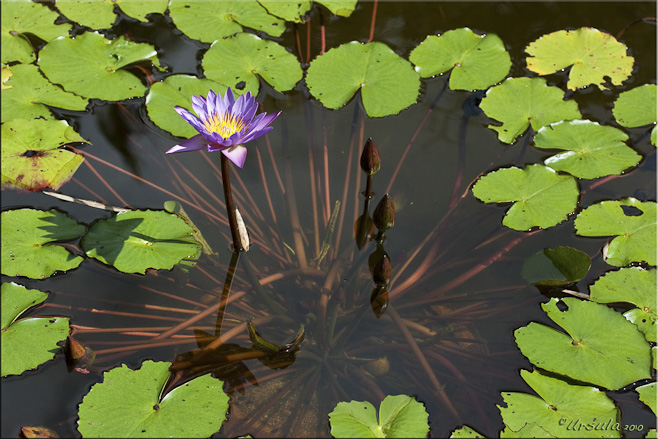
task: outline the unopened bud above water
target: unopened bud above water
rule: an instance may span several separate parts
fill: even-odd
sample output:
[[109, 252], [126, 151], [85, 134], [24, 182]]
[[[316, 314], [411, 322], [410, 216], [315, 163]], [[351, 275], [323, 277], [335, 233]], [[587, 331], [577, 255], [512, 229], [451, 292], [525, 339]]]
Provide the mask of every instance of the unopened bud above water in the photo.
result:
[[360, 165], [363, 171], [368, 175], [372, 175], [379, 171], [381, 167], [381, 162], [380, 158], [379, 153], [372, 138], [368, 138], [365, 144], [360, 160]]
[[393, 200], [388, 194], [385, 194], [374, 210], [373, 215], [373, 220], [377, 228], [381, 233], [393, 227], [395, 223], [395, 208]]

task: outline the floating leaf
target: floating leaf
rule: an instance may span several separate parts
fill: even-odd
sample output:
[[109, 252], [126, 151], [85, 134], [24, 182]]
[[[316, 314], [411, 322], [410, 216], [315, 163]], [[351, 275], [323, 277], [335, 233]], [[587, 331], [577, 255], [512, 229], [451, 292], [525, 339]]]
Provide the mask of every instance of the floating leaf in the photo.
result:
[[591, 263], [590, 257], [586, 253], [570, 247], [560, 246], [553, 249], [547, 248], [540, 252], [536, 253], [526, 260], [522, 269], [522, 275], [524, 279], [533, 284], [537, 285], [558, 286], [576, 282], [584, 278], [589, 270]]
[[46, 105], [71, 110], [85, 110], [89, 100], [64, 91], [45, 79], [39, 71], [37, 66], [29, 64], [19, 64], [9, 68], [11, 75], [6, 84], [9, 88], [2, 91], [2, 122], [18, 118], [30, 119], [39, 118], [51, 118], [52, 114]]
[[299, 0], [295, 1], [277, 0], [258, 0], [261, 5], [265, 7], [270, 14], [281, 18], [287, 21], [290, 21], [298, 23], [302, 23], [305, 21], [304, 17], [310, 10], [312, 3], [310, 0]]
[[563, 100], [564, 93], [559, 88], [547, 86], [545, 80], [541, 78], [508, 78], [499, 85], [493, 87], [488, 90], [480, 105], [481, 109], [491, 118], [502, 122], [501, 126], [490, 125], [489, 127], [498, 133], [499, 141], [510, 144], [530, 126], [536, 131], [540, 128], [555, 122], [566, 120], [579, 119], [580, 115], [576, 102]]
[[93, 225], [81, 241], [81, 245], [87, 255], [114, 267], [123, 272], [144, 274], [147, 268], [170, 269], [184, 259], [196, 259], [200, 255], [201, 247], [193, 238], [194, 229], [187, 225], [185, 221], [176, 215], [161, 211], [150, 211], [132, 211], [120, 213], [108, 219], [100, 220]]
[[531, 56], [527, 58], [528, 69], [541, 75], [551, 74], [571, 66], [567, 88], [574, 90], [593, 84], [597, 85], [600, 89], [604, 89], [605, 78], [609, 77], [612, 85], [619, 85], [631, 75], [635, 58], [627, 55], [627, 47], [608, 34], [593, 28], [584, 27], [574, 30], [562, 30], [544, 35], [526, 47], [526, 52]]
[[656, 287], [656, 269], [646, 270], [636, 267], [631, 268], [623, 268], [619, 271], [609, 272], [597, 280], [590, 288], [590, 300], [600, 303], [615, 303], [624, 302], [633, 304], [638, 307], [623, 314], [627, 319], [636, 325], [640, 331], [644, 333], [648, 341], [656, 342], [656, 322], [657, 318]]
[[48, 187], [56, 190], [69, 180], [83, 161], [83, 156], [61, 148], [65, 144], [77, 142], [89, 143], [70, 127], [65, 121], [34, 119], [30, 120], [20, 119], [15, 119], [2, 124], [1, 133], [1, 179], [2, 183], [33, 191], [38, 191]]
[[657, 399], [656, 382], [655, 382], [636, 388], [636, 390], [639, 394], [639, 399], [648, 406], [649, 406], [655, 415], [657, 414], [656, 405]]
[[157, 63], [157, 55], [154, 47], [149, 44], [131, 42], [123, 36], [113, 40], [108, 40], [98, 33], [86, 32], [73, 39], [61, 37], [50, 42], [41, 50], [38, 62], [43, 72], [51, 82], [62, 85], [65, 90], [87, 97], [115, 101], [144, 95], [146, 88], [140, 79], [122, 68], [136, 62], [148, 60]]
[[528, 230], [534, 227], [546, 228], [551, 227], [565, 220], [569, 214], [575, 210], [579, 194], [577, 182], [574, 178], [568, 175], [559, 175], [553, 169], [535, 164], [522, 169], [514, 167], [501, 169], [491, 172], [480, 178], [472, 188], [473, 195], [485, 203], [494, 203], [515, 202], [507, 212], [503, 221], [504, 225], [516, 230]]
[[[613, 110], [613, 114], [618, 123], [622, 126], [632, 128], [652, 124], [656, 125], [657, 117], [657, 98], [658, 90], [655, 84], [646, 84], [621, 93], [615, 103]], [[656, 126], [654, 126], [651, 136], [651, 143], [656, 146]]]
[[500, 438], [550, 438], [557, 437], [550, 434], [543, 428], [535, 422], [530, 422], [525, 424], [522, 428], [517, 431], [513, 430], [508, 426], [505, 426], [504, 430], [500, 434]]
[[177, 27], [189, 37], [204, 42], [212, 42], [216, 40], [242, 31], [241, 25], [275, 36], [281, 36], [285, 29], [285, 22], [271, 15], [255, 0], [251, 0], [211, 2], [191, 0], [170, 0], [169, 14]]
[[79, 256], [74, 256], [62, 246], [51, 244], [56, 241], [70, 240], [78, 237], [85, 231], [85, 227], [61, 213], [55, 210], [44, 211], [25, 208], [15, 210], [3, 211], [1, 215], [1, 237], [2, 241], [1, 264], [2, 274], [10, 276], [23, 276], [35, 279], [42, 279], [51, 275], [56, 271], [65, 271], [75, 268], [82, 262], [83, 258]]
[[[526, 382], [540, 397], [523, 393], [515, 393], [505, 392], [501, 393], [506, 407], [498, 406], [505, 424], [510, 430], [518, 431], [525, 427], [530, 420], [555, 437], [606, 437], [620, 437], [619, 423], [620, 415], [613, 401], [602, 391], [593, 387], [571, 385], [561, 380], [546, 376], [536, 370], [531, 373], [526, 370], [521, 370], [521, 376]], [[586, 425], [593, 422], [593, 428], [589, 429], [582, 427], [575, 434], [576, 422]]]
[[311, 62], [307, 72], [306, 81], [312, 95], [328, 108], [337, 109], [343, 106], [360, 90], [365, 110], [369, 117], [381, 117], [396, 114], [415, 103], [418, 96], [420, 85], [419, 76], [410, 63], [399, 56], [383, 43], [375, 42], [364, 44], [354, 41], [330, 50], [319, 56]]
[[[53, 358], [56, 352], [60, 349], [57, 343], [65, 340], [69, 332], [69, 319], [62, 317], [49, 317], [16, 319], [22, 314], [32, 307], [43, 302], [47, 297], [47, 293], [32, 289], [27, 289], [23, 286], [15, 283], [2, 283], [1, 290], [2, 327], [1, 340], [1, 376], [18, 375], [27, 370], [33, 369]], [[3, 215], [3, 226], [5, 219]]]
[[4, 90], [12, 88], [14, 86], [9, 85], [5, 85], [8, 80], [13, 74], [9, 68], [4, 66], [2, 66], [1, 71], [1, 89]]
[[478, 35], [468, 28], [463, 28], [448, 31], [439, 36], [430, 35], [411, 52], [409, 59], [415, 66], [421, 77], [429, 77], [451, 70], [449, 84], [450, 88], [454, 90], [476, 90], [485, 89], [505, 78], [511, 66], [511, 61], [502, 41], [494, 34]]
[[111, 27], [118, 17], [114, 12], [115, 2], [106, 0], [56, 0], [56, 5], [60, 12], [70, 20], [92, 29], [106, 29]]
[[533, 364], [546, 370], [564, 375], [577, 380], [604, 387], [613, 390], [621, 388], [636, 381], [650, 377], [650, 345], [636, 327], [616, 311], [604, 305], [572, 298], [560, 299], [569, 309], [562, 311], [557, 306], [559, 299], [554, 298], [541, 306], [551, 319], [563, 328], [567, 334], [541, 324], [533, 322], [526, 326], [518, 329], [514, 333], [516, 342], [524, 356]]
[[0, 43], [2, 47], [1, 63], [13, 62], [30, 63], [35, 60], [34, 50], [29, 41], [24, 34], [28, 33], [35, 35], [44, 40], [48, 41], [59, 36], [67, 35], [71, 28], [71, 24], [54, 24], [60, 15], [56, 12], [51, 10], [45, 5], [28, 1], [2, 1], [1, 34]]
[[282, 92], [293, 88], [302, 77], [302, 72], [297, 57], [286, 51], [284, 47], [275, 42], [264, 40], [253, 34], [240, 33], [232, 37], [215, 41], [205, 54], [202, 61], [202, 65], [206, 78], [227, 85], [233, 89], [245, 91], [250, 90], [255, 96], [259, 88], [258, 74], [275, 89]]
[[212, 249], [199, 230], [185, 211], [180, 203], [176, 201], [166, 201], [163, 206], [166, 211], [170, 213], [173, 213], [182, 218], [188, 225], [194, 229], [193, 236], [196, 241], [202, 246], [202, 253], [210, 255], [218, 255], [218, 253], [212, 250]]
[[206, 375], [194, 379], [170, 391], [160, 400], [160, 394], [170, 375], [169, 369], [171, 362], [155, 362], [148, 360], [143, 363], [140, 369], [132, 370], [123, 365], [104, 373], [103, 382], [94, 384], [79, 406], [78, 430], [83, 437], [104, 437], [125, 438], [148, 437], [197, 437], [202, 438], [209, 437], [219, 431], [226, 416], [229, 398], [222, 389], [223, 382]]
[[451, 433], [450, 438], [485, 438], [485, 436], [468, 426], [465, 425], [460, 428], [455, 430]]
[[656, 202], [641, 202], [634, 198], [625, 198], [618, 201], [604, 201], [591, 206], [580, 212], [575, 222], [576, 233], [581, 236], [609, 236], [618, 235], [608, 245], [604, 255], [606, 262], [612, 265], [620, 267], [625, 266], [633, 262], [640, 262], [644, 261], [651, 265], [656, 265]]
[[423, 404], [417, 401], [412, 397], [404, 395], [388, 396], [381, 402], [378, 422], [376, 408], [368, 402], [353, 401], [349, 402], [340, 402], [329, 415], [332, 436], [336, 438], [426, 438], [429, 431], [428, 415]]
[[124, 13], [129, 16], [137, 19], [141, 21], [147, 21], [146, 16], [153, 13], [165, 14], [168, 7], [169, 1], [167, 0], [148, 0], [144, 1], [132, 0], [115, 0], [116, 2]]
[[316, 0], [316, 3], [322, 4], [324, 6], [333, 14], [345, 17], [349, 17], [356, 8], [357, 0]]

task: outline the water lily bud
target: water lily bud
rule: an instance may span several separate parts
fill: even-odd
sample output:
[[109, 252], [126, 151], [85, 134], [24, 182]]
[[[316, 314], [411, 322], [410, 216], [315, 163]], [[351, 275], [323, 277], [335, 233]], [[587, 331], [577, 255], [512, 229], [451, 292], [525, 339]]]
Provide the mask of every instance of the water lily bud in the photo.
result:
[[77, 340], [70, 336], [67, 336], [67, 348], [68, 354], [72, 360], [79, 360], [84, 357], [86, 350]]
[[379, 154], [374, 142], [372, 138], [368, 138], [365, 144], [360, 160], [360, 165], [363, 171], [368, 175], [372, 175], [379, 171], [381, 167], [381, 162]]
[[378, 286], [372, 291], [371, 298], [371, 307], [376, 317], [379, 318], [383, 315], [388, 306], [389, 302], [389, 295], [387, 289], [384, 287]]
[[393, 200], [388, 194], [385, 194], [374, 210], [373, 214], [373, 218], [375, 225], [380, 232], [384, 232], [394, 226], [395, 222], [395, 208]]
[[370, 361], [364, 365], [364, 369], [365, 369], [374, 376], [382, 376], [386, 374], [390, 371], [390, 362], [386, 357], [382, 357], [375, 360]]
[[376, 285], [385, 287], [388, 283], [390, 279], [392, 269], [390, 261], [387, 255], [385, 253], [375, 266], [373, 270], [373, 280]]

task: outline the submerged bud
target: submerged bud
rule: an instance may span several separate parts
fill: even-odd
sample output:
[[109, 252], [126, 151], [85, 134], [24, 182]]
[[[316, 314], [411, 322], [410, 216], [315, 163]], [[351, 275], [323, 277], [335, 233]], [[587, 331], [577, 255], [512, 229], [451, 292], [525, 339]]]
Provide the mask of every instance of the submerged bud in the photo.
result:
[[393, 200], [388, 194], [385, 194], [374, 210], [373, 214], [373, 218], [375, 225], [380, 232], [384, 232], [394, 226], [395, 222], [395, 208]]
[[376, 317], [379, 318], [384, 314], [388, 306], [389, 302], [389, 296], [388, 292], [386, 288], [380, 287], [375, 287], [371, 295], [371, 307]]
[[368, 175], [372, 175], [379, 171], [381, 167], [381, 162], [380, 158], [379, 153], [372, 138], [368, 138], [365, 144], [360, 160], [360, 165], [363, 171]]
[[375, 266], [373, 270], [373, 280], [376, 285], [385, 287], [388, 283], [390, 279], [392, 270], [391, 264], [388, 256], [385, 253], [380, 259]]

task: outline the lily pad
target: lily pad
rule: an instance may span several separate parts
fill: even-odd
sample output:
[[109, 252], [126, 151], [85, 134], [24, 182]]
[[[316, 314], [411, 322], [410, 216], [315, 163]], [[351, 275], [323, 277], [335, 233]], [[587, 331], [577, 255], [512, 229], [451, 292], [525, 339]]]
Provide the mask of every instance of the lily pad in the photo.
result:
[[139, 78], [122, 68], [139, 61], [150, 61], [158, 64], [157, 53], [152, 45], [143, 43], [133, 43], [122, 36], [113, 40], [108, 40], [98, 33], [86, 32], [73, 39], [61, 37], [51, 41], [41, 50], [38, 62], [43, 72], [53, 83], [60, 84], [66, 90], [88, 98], [94, 98], [112, 101], [116, 101], [145, 95], [146, 87]]
[[275, 89], [280, 92], [291, 90], [301, 79], [303, 74], [298, 59], [282, 46], [275, 42], [262, 39], [254, 34], [240, 33], [235, 36], [215, 41], [203, 56], [202, 65], [206, 78], [245, 92], [250, 90], [255, 96], [259, 89], [258, 74]]
[[2, 104], [1, 117], [3, 123], [12, 119], [22, 118], [26, 119], [43, 118], [52, 118], [52, 114], [46, 105], [70, 110], [85, 110], [88, 100], [63, 90], [50, 82], [42, 76], [37, 66], [30, 64], [20, 64], [7, 68], [11, 75], [4, 85], [10, 88], [2, 90]]
[[78, 430], [83, 437], [113, 437], [118, 438], [163, 437], [203, 438], [208, 437], [219, 431], [226, 416], [229, 398], [222, 389], [223, 382], [213, 378], [208, 374], [198, 377], [172, 390], [160, 399], [160, 394], [170, 375], [169, 369], [171, 362], [155, 362], [148, 360], [143, 363], [140, 369], [132, 370], [123, 365], [104, 373], [103, 382], [94, 384], [79, 406]]
[[517, 431], [513, 430], [507, 425], [500, 434], [500, 438], [552, 438], [557, 437], [550, 434], [543, 428], [535, 422], [530, 422], [525, 424], [522, 428]]
[[16, 62], [31, 63], [36, 59], [33, 48], [24, 34], [33, 34], [46, 41], [68, 34], [72, 26], [68, 24], [53, 24], [59, 16], [56, 12], [52, 11], [45, 5], [28, 1], [3, 1], [0, 27], [1, 33], [0, 43], [2, 47], [0, 59], [2, 63]]
[[553, 169], [540, 165], [534, 164], [521, 169], [514, 167], [501, 169], [491, 172], [480, 178], [472, 188], [473, 195], [485, 203], [496, 203], [515, 202], [507, 212], [503, 221], [504, 225], [516, 230], [528, 230], [534, 227], [546, 228], [554, 226], [563, 221], [576, 209], [579, 192], [576, 180], [568, 175], [559, 175]]
[[654, 414], [657, 414], [656, 405], [657, 399], [656, 382], [655, 382], [636, 388], [636, 391], [640, 394], [639, 399], [649, 407], [650, 407]]
[[451, 433], [450, 438], [485, 438], [485, 436], [481, 434], [472, 428], [466, 425], [465, 425], [460, 428], [455, 430]]
[[480, 105], [481, 109], [490, 117], [501, 122], [501, 126], [490, 125], [489, 127], [498, 133], [499, 140], [504, 143], [511, 143], [529, 127], [536, 131], [543, 127], [555, 122], [565, 120], [580, 119], [580, 114], [576, 102], [563, 100], [564, 95], [563, 91], [556, 87], [547, 86], [545, 80], [541, 78], [508, 78], [499, 85], [493, 87], [488, 90]]
[[586, 253], [570, 247], [560, 246], [553, 249], [548, 248], [529, 257], [524, 264], [522, 270], [522, 276], [530, 283], [537, 285], [557, 286], [572, 283], [579, 281], [585, 277], [589, 270], [591, 263], [590, 257]]
[[339, 16], [348, 17], [352, 14], [356, 7], [357, 0], [316, 0], [316, 2], [324, 6], [332, 13]]
[[657, 108], [656, 110], [658, 89], [655, 84], [646, 84], [621, 93], [614, 104], [613, 115], [617, 121], [622, 126], [632, 128], [652, 124], [656, 124], [657, 118]]
[[374, 406], [368, 402], [353, 401], [349, 402], [340, 402], [329, 415], [332, 436], [336, 438], [426, 438], [429, 431], [428, 414], [423, 404], [417, 401], [412, 397], [404, 395], [395, 396], [387, 396], [381, 403], [379, 413], [379, 422], [377, 418], [377, 412]]
[[536, 366], [581, 381], [615, 390], [634, 382], [651, 376], [651, 364], [650, 345], [636, 327], [616, 311], [604, 305], [574, 298], [564, 298], [560, 300], [569, 309], [562, 311], [557, 306], [560, 299], [554, 298], [541, 306], [547, 315], [567, 332], [566, 334], [550, 327], [535, 322], [514, 331], [516, 342], [524, 356]]
[[622, 302], [634, 304], [637, 308], [627, 311], [624, 315], [627, 319], [636, 325], [640, 331], [644, 333], [648, 341], [656, 342], [656, 327], [657, 314], [656, 291], [656, 269], [645, 270], [637, 267], [631, 267], [607, 273], [596, 281], [590, 288], [590, 300], [600, 303], [617, 303]]
[[312, 61], [307, 71], [306, 82], [312, 95], [328, 108], [337, 109], [343, 106], [360, 90], [365, 112], [371, 117], [381, 117], [396, 114], [415, 103], [419, 94], [420, 84], [419, 74], [415, 71], [410, 63], [399, 56], [385, 44], [377, 42], [364, 44], [354, 41], [327, 51]]
[[608, 126], [602, 126], [595, 122], [587, 120], [574, 120], [558, 122], [541, 128], [534, 139], [536, 147], [542, 149], [554, 149], [567, 151], [550, 157], [543, 163], [558, 171], [568, 172], [578, 178], [589, 179], [597, 178], [609, 175], [618, 175], [639, 163], [642, 157], [624, 142], [629, 138], [624, 132], [616, 128]]
[[616, 236], [604, 250], [604, 258], [608, 264], [620, 267], [625, 266], [633, 262], [646, 262], [650, 265], [656, 265], [656, 202], [641, 202], [634, 198], [629, 197], [616, 201], [604, 201], [590, 206], [579, 213], [574, 223], [577, 234], [581, 236]]
[[508, 73], [511, 66], [511, 59], [499, 37], [494, 34], [478, 35], [468, 28], [462, 28], [448, 31], [439, 36], [430, 35], [411, 52], [409, 59], [415, 66], [421, 77], [426, 78], [451, 70], [449, 84], [450, 88], [454, 90], [478, 90], [485, 89], [498, 82], [502, 81]]
[[[525, 427], [529, 419], [553, 436], [558, 437], [573, 437], [592, 438], [608, 437], [613, 438], [621, 436], [619, 428], [614, 429], [615, 423], [619, 427], [620, 414], [613, 401], [602, 391], [594, 387], [571, 385], [561, 380], [544, 375], [536, 370], [532, 373], [526, 370], [521, 370], [521, 376], [526, 382], [539, 396], [522, 393], [501, 392], [506, 407], [498, 406], [505, 424], [510, 430], [518, 431]], [[575, 432], [577, 421], [580, 425], [592, 423], [600, 428], [594, 429], [580, 428]], [[608, 428], [601, 428], [608, 424]]]
[[621, 85], [632, 73], [634, 57], [627, 55], [627, 47], [608, 34], [593, 28], [584, 27], [576, 30], [562, 30], [544, 35], [526, 47], [526, 52], [531, 56], [527, 58], [528, 69], [541, 75], [551, 74], [571, 66], [567, 88], [574, 90], [593, 84], [605, 90], [605, 78], [609, 77], [612, 85]]
[[280, 36], [285, 30], [285, 21], [268, 14], [266, 9], [255, 0], [251, 0], [211, 2], [191, 0], [170, 0], [169, 14], [177, 27], [188, 37], [208, 43], [216, 40], [242, 31], [242, 26], [261, 31], [276, 37]]
[[260, 4], [266, 8], [269, 13], [284, 20], [298, 23], [302, 23], [305, 21], [304, 17], [310, 10], [313, 3], [309, 0], [299, 0], [295, 1], [287, 0], [258, 0]]
[[70, 127], [65, 121], [34, 119], [29, 120], [21, 119], [15, 119], [2, 124], [1, 133], [1, 181], [3, 185], [7, 184], [23, 189], [38, 191], [48, 187], [56, 190], [69, 180], [84, 160], [83, 156], [59, 147], [71, 143], [80, 142], [89, 143]]
[[188, 225], [184, 220], [176, 215], [161, 211], [150, 211], [132, 211], [119, 213], [111, 218], [100, 220], [93, 225], [81, 241], [81, 245], [88, 256], [97, 259], [106, 264], [111, 265], [123, 272], [144, 274], [147, 268], [170, 269], [184, 259], [197, 259], [201, 252], [201, 245], [196, 242], [193, 237], [194, 229]]
[[60, 12], [70, 20], [92, 29], [106, 29], [112, 27], [118, 16], [114, 12], [115, 2], [110, 0], [56, 0], [56, 5]]
[[22, 314], [32, 307], [43, 302], [47, 297], [47, 293], [32, 289], [27, 289], [23, 286], [15, 283], [2, 283], [1, 290], [2, 327], [1, 340], [1, 376], [18, 375], [27, 370], [34, 369], [47, 361], [51, 360], [60, 348], [57, 344], [65, 340], [69, 332], [69, 319], [62, 317], [45, 317], [17, 319]]
[[2, 262], [1, 266], [2, 274], [9, 276], [22, 276], [37, 279], [42, 279], [52, 275], [56, 271], [65, 271], [75, 268], [82, 262], [83, 258], [79, 256], [73, 256], [68, 250], [61, 246], [52, 244], [57, 241], [71, 240], [78, 237], [84, 233], [85, 227], [79, 224], [62, 213], [55, 210], [44, 211], [25, 208], [16, 210], [2, 211], [1, 232], [2, 245], [1, 258]]
[[147, 21], [145, 17], [152, 13], [165, 14], [169, 4], [169, 0], [148, 0], [144, 1], [136, 0], [116, 0], [116, 3], [125, 14], [141, 21]]

